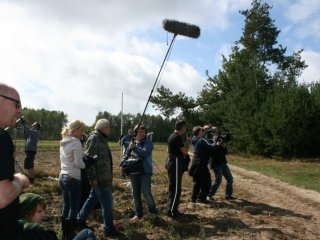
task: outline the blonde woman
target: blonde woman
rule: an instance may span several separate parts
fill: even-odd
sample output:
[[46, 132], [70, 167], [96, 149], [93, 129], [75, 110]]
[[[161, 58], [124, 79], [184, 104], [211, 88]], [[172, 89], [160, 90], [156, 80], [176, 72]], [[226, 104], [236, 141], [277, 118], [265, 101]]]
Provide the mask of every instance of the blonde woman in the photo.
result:
[[76, 221], [81, 199], [81, 169], [85, 169], [85, 164], [83, 160], [83, 150], [82, 145], [80, 140], [83, 135], [85, 127], [84, 123], [78, 120], [72, 120], [68, 125], [63, 128], [61, 133], [62, 139], [60, 142], [60, 155], [61, 169], [59, 177], [59, 184], [62, 191], [63, 199], [62, 217], [61, 218], [63, 237], [67, 239], [71, 235], [73, 234], [73, 230], [77, 228]]

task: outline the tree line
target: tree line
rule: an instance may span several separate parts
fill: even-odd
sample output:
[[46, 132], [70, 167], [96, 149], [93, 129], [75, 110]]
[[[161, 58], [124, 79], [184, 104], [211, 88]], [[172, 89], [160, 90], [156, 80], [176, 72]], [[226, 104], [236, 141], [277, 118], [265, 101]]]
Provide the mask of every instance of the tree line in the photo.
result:
[[[307, 157], [319, 158], [320, 152], [320, 82], [308, 84], [298, 83], [298, 79], [307, 65], [301, 58], [302, 49], [291, 54], [286, 54], [287, 48], [278, 43], [277, 39], [280, 32], [270, 17], [271, 6], [259, 0], [252, 0], [251, 8], [239, 12], [245, 18], [242, 36], [232, 45], [230, 56], [223, 56], [222, 67], [216, 75], [210, 76], [209, 71], [206, 72], [208, 78], [206, 83], [196, 98], [190, 97], [181, 92], [174, 94], [167, 88], [160, 86], [150, 101], [161, 113], [161, 115], [146, 115], [143, 120], [149, 132], [154, 132], [153, 140], [157, 142], [166, 142], [168, 136], [174, 128], [174, 124], [177, 118], [187, 120], [189, 131], [192, 126], [210, 124], [218, 127], [222, 133], [231, 133], [230, 150], [236, 153], [251, 154], [282, 158]], [[61, 128], [67, 123], [67, 115], [59, 111], [24, 109], [24, 116], [28, 122], [40, 121], [42, 125], [42, 139], [49, 139], [56, 140], [60, 139]], [[106, 111], [97, 113], [96, 119], [103, 118], [110, 119], [112, 126], [112, 130], [109, 140], [114, 141], [119, 140], [121, 125], [121, 114], [113, 115]], [[123, 133], [139, 122], [141, 115], [123, 114]], [[94, 126], [88, 126], [87, 133], [91, 131]]]
[[[29, 127], [35, 122], [40, 122], [41, 126], [41, 132], [40, 139], [47, 140], [61, 140], [61, 130], [68, 122], [68, 115], [62, 111], [52, 111], [41, 109], [23, 108], [23, 117]], [[97, 113], [96, 120], [103, 118], [105, 118], [109, 120], [111, 124], [112, 130], [109, 136], [109, 141], [118, 141], [121, 133], [121, 122], [123, 134], [126, 134], [128, 129], [131, 128], [138, 124], [141, 118], [141, 114], [122, 114], [114, 115], [106, 111]], [[174, 130], [175, 119], [164, 118], [160, 115], [148, 115], [148, 114], [143, 117], [143, 122], [146, 126], [148, 132], [153, 132], [153, 141], [158, 142], [166, 142], [169, 134]], [[22, 127], [17, 123], [17, 137], [21, 139], [23, 138], [23, 134]], [[94, 124], [86, 127], [85, 133], [88, 134], [94, 129]], [[10, 133], [14, 134], [13, 129], [9, 129]]]
[[222, 67], [216, 75], [210, 76], [208, 71], [206, 72], [208, 77], [207, 82], [196, 98], [189, 97], [182, 93], [174, 94], [167, 88], [160, 86], [151, 101], [164, 116], [171, 116], [177, 114], [186, 119], [192, 124], [203, 124], [210, 123], [232, 134], [232, 150], [239, 153], [263, 155], [269, 157], [291, 158], [296, 157], [319, 157], [320, 151], [320, 83], [300, 84], [298, 80], [302, 72], [307, 66], [301, 58], [302, 49], [289, 55], [286, 54], [287, 49], [278, 43], [277, 39], [280, 32], [275, 25], [275, 21], [270, 16], [271, 6], [259, 0], [253, 0], [250, 9], [239, 12], [245, 18], [240, 39], [233, 44], [230, 56], [223, 56]]

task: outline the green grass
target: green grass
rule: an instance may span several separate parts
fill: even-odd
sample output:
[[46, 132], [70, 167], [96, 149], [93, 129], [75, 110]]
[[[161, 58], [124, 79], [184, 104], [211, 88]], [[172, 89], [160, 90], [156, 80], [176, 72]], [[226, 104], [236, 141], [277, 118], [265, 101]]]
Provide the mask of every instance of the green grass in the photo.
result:
[[[45, 151], [59, 151], [59, 146], [60, 148], [59, 142], [61, 141], [44, 140], [40, 140], [38, 146], [38, 151], [44, 150]], [[17, 148], [21, 149], [24, 148], [25, 142], [25, 140], [17, 140]]]
[[231, 155], [227, 157], [229, 163], [242, 168], [259, 172], [271, 177], [281, 180], [290, 184], [308, 189], [314, 190], [320, 192], [320, 184], [319, 186], [320, 178], [320, 162], [309, 162], [296, 160], [294, 161], [280, 161], [268, 159], [254, 158], [253, 157], [247, 158]]

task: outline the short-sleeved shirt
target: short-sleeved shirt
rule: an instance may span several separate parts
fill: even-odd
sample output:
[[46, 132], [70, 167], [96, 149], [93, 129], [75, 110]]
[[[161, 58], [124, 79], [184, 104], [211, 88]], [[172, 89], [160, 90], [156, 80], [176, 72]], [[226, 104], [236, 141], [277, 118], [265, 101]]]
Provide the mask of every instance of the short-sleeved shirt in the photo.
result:
[[[0, 128], [0, 160], [1, 158], [0, 165], [0, 181], [7, 180], [13, 180], [14, 176], [14, 170], [15, 172], [14, 165], [14, 146], [12, 140], [10, 136], [4, 129]], [[0, 210], [0, 224], [3, 224], [14, 223], [18, 221], [19, 213], [19, 198], [17, 197], [16, 199], [7, 206], [1, 209]]]
[[179, 158], [183, 158], [183, 154], [180, 150], [184, 145], [182, 137], [178, 134], [179, 133], [174, 132], [169, 136], [168, 141], [168, 152], [169, 156], [174, 156]]

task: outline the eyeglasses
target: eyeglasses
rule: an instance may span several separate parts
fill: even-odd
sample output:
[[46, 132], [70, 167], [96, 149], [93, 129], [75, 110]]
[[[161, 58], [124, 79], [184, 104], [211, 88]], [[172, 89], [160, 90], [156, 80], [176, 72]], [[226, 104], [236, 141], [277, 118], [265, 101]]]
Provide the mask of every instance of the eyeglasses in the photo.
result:
[[10, 97], [3, 95], [0, 94], [0, 96], [8, 100], [15, 102], [15, 106], [17, 109], [21, 108], [21, 102], [20, 101]]

